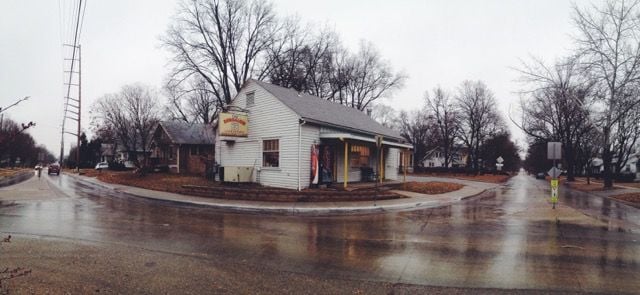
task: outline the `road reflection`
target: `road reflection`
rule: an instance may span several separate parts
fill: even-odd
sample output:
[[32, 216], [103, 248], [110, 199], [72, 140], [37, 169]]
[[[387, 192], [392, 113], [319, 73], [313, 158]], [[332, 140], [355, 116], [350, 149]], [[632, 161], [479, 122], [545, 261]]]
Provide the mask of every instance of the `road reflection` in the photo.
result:
[[50, 197], [34, 201], [16, 201], [0, 203], [0, 231], [112, 244], [122, 244], [163, 252], [214, 258], [219, 255], [245, 260], [277, 269], [335, 278], [343, 277], [394, 282], [452, 286], [512, 288], [555, 288], [563, 290], [587, 290], [622, 291], [640, 287], [638, 259], [640, 255], [640, 238], [637, 233], [638, 211], [609, 201], [561, 191], [561, 205], [574, 207], [602, 221], [581, 217], [557, 223], [546, 215], [553, 214], [547, 202], [548, 189], [543, 182], [522, 175], [513, 178], [506, 186], [473, 199], [445, 207], [379, 215], [336, 217], [302, 217], [251, 215], [221, 212], [205, 208], [183, 207], [134, 198], [112, 191], [91, 189], [65, 176], [49, 178], [51, 185]]

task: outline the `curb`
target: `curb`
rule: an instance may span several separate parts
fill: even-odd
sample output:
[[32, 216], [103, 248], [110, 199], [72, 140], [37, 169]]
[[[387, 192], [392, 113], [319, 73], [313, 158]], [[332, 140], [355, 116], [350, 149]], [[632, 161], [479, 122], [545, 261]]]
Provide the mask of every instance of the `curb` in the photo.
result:
[[34, 176], [34, 173], [29, 171], [25, 171], [27, 172], [22, 172], [17, 174], [10, 177], [7, 177], [0, 179], [0, 188], [12, 185], [14, 185], [27, 180]]
[[110, 190], [122, 195], [168, 204], [200, 208], [208, 208], [228, 212], [259, 214], [268, 214], [298, 216], [334, 216], [357, 215], [377, 214], [403, 211], [413, 209], [424, 209], [441, 207], [446, 206], [481, 195], [488, 190], [484, 189], [479, 192], [466, 196], [452, 198], [448, 201], [428, 200], [416, 200], [411, 202], [391, 204], [384, 204], [384, 200], [380, 201], [361, 201], [363, 205], [340, 207], [328, 207], [324, 206], [320, 207], [298, 207], [301, 205], [307, 205], [311, 203], [273, 203], [272, 205], [256, 204], [237, 204], [224, 199], [222, 203], [204, 202], [188, 200], [167, 199], [141, 195], [121, 190], [117, 187], [99, 181], [76, 175], [65, 173], [68, 176], [72, 177], [85, 185], [96, 188]]

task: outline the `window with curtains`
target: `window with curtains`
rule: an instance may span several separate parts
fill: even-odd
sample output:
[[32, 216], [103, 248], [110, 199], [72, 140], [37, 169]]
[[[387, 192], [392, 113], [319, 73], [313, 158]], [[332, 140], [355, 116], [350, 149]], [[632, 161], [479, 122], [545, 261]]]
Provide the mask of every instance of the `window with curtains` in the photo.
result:
[[350, 166], [353, 167], [364, 167], [369, 165], [370, 150], [369, 147], [361, 145], [354, 145], [356, 144], [350, 146]]
[[270, 140], [263, 140], [263, 167], [279, 167], [279, 139], [272, 139]]

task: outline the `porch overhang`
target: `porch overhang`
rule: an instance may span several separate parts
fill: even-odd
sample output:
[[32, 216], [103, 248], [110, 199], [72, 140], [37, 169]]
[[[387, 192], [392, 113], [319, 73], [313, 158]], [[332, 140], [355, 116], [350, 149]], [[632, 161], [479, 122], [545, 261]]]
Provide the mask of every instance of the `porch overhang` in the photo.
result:
[[[375, 138], [371, 138], [363, 136], [356, 135], [348, 133], [325, 133], [320, 135], [320, 139], [337, 139], [341, 140], [348, 139], [362, 141], [367, 142], [376, 143]], [[390, 146], [405, 149], [413, 149], [413, 146], [409, 144], [400, 143], [382, 140], [382, 146]]]

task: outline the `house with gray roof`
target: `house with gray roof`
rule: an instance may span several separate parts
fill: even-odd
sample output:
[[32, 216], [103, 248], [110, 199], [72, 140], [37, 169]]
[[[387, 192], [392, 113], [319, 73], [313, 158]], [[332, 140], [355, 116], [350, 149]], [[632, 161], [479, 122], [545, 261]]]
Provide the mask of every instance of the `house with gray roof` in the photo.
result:
[[[399, 179], [401, 167], [405, 167], [413, 147], [405, 141], [399, 133], [380, 124], [363, 112], [322, 98], [264, 82], [250, 79], [243, 86], [229, 106], [229, 113], [246, 116], [246, 132], [239, 136], [222, 133], [217, 128], [216, 145], [216, 161], [226, 170], [238, 171], [238, 167], [249, 169], [249, 180], [268, 186], [301, 189], [325, 183], [346, 188], [351, 182], [392, 180]], [[222, 122], [218, 122], [218, 127], [222, 126]]]
[[199, 174], [204, 174], [208, 165], [212, 165], [214, 160], [214, 155], [215, 133], [212, 125], [196, 123], [189, 123], [182, 121], [164, 121], [158, 123], [154, 131], [150, 146], [151, 153], [150, 160], [152, 165], [158, 169], [176, 173]]

